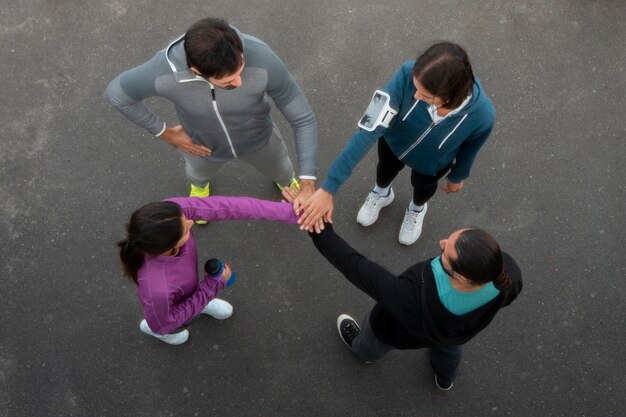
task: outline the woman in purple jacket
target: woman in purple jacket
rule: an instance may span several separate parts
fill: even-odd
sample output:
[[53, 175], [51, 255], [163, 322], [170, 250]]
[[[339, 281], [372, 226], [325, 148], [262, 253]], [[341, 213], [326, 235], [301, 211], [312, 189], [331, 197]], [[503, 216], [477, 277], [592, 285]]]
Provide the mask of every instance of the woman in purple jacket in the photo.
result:
[[139, 299], [143, 307], [144, 317], [140, 324], [140, 330], [169, 344], [176, 345], [184, 343], [189, 337], [188, 330], [173, 332], [199, 314], [207, 314], [219, 319], [226, 319], [232, 315], [233, 308], [228, 302], [215, 298], [218, 292], [226, 286], [231, 276], [231, 271], [229, 266], [217, 277], [206, 276], [204, 280], [198, 283], [198, 259], [195, 241], [191, 229], [196, 220], [214, 221], [233, 220], [267, 220], [295, 224], [297, 219], [290, 204], [266, 201], [243, 197], [214, 197], [201, 198], [172, 198], [164, 201], [147, 204], [134, 212], [128, 225], [126, 238], [118, 242], [124, 274], [137, 285]]

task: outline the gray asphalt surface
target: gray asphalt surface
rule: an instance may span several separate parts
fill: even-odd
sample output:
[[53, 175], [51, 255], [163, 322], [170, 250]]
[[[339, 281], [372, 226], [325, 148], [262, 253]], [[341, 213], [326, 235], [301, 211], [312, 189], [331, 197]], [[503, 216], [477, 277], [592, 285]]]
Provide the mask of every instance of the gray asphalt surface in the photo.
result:
[[[0, 416], [504, 416], [625, 416], [625, 252], [626, 170], [625, 75], [626, 3], [620, 0], [446, 1], [216, 1], [84, 1], [0, 0], [1, 137], [0, 146], [0, 295]], [[191, 324], [188, 344], [173, 348], [138, 332], [141, 312], [133, 286], [120, 274], [115, 245], [131, 212], [142, 204], [188, 192], [180, 156], [168, 146], [126, 121], [104, 100], [103, 89], [119, 72], [143, 62], [201, 16], [224, 16], [246, 32], [264, 39], [283, 59], [304, 90], [318, 117], [320, 179], [342, 148], [375, 89], [381, 87], [404, 60], [413, 58], [433, 40], [450, 39], [466, 45], [475, 69], [497, 109], [497, 125], [460, 195], [437, 194], [430, 204], [421, 240], [410, 248], [400, 247], [396, 235], [411, 192], [407, 170], [394, 183], [398, 201], [384, 211], [380, 221], [366, 230], [355, 223], [355, 215], [374, 179], [375, 152], [371, 152], [336, 196], [335, 229], [360, 250], [396, 273], [438, 251], [436, 242], [461, 226], [475, 225], [490, 231], [522, 266], [526, 285], [521, 297], [465, 348], [460, 377], [450, 393], [436, 391], [425, 351], [394, 351], [378, 364], [365, 366], [353, 358], [336, 335], [334, 318], [343, 311], [362, 317], [374, 304], [325, 262], [298, 228], [280, 224], [242, 222], [215, 224], [195, 231], [202, 260], [214, 255], [232, 261], [239, 282], [222, 294], [235, 306], [235, 315], [224, 323], [204, 317]], [[279, 198], [271, 183], [237, 161], [222, 171], [212, 184], [215, 194]], [[172, 107], [161, 99], [149, 102], [173, 124], [176, 119]], [[283, 133], [290, 131], [282, 116], [276, 116]]]

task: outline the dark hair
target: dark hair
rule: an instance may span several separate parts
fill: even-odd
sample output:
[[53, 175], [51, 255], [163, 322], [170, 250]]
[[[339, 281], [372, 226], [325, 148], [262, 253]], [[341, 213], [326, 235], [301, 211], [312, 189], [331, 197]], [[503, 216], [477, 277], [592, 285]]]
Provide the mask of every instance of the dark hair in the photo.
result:
[[417, 58], [413, 70], [413, 75], [429, 92], [443, 100], [443, 107], [453, 109], [459, 107], [472, 91], [474, 83], [473, 73], [469, 58], [464, 48], [457, 44], [450, 42], [440, 42], [432, 45]]
[[495, 287], [499, 290], [505, 290], [511, 287], [512, 282], [504, 266], [502, 253], [499, 246], [493, 237], [486, 232], [480, 229], [465, 229], [458, 236], [454, 246], [457, 253], [456, 259], [448, 259], [453, 270], [476, 284], [481, 284], [493, 282]]
[[196, 68], [205, 77], [223, 78], [237, 72], [243, 63], [243, 44], [237, 32], [225, 20], [217, 18], [205, 18], [195, 23], [189, 28], [184, 37], [184, 46], [188, 64]]
[[155, 202], [145, 205], [132, 213], [130, 221], [126, 226], [127, 234], [126, 238], [116, 243], [120, 249], [120, 258], [124, 274], [137, 285], [137, 273], [144, 261], [144, 254], [157, 255], [175, 247], [182, 236], [183, 228], [181, 220], [182, 212], [180, 206], [173, 202]]

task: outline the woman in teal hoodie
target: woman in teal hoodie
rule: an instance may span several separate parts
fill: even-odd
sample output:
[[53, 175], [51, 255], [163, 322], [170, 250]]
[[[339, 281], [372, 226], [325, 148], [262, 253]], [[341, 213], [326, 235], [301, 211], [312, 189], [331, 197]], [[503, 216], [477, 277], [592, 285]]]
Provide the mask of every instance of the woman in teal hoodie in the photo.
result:
[[[440, 42], [431, 46], [414, 61], [407, 61], [398, 70], [380, 94], [375, 94], [375, 98], [359, 124], [362, 128], [354, 133], [344, 150], [334, 161], [322, 186], [307, 202], [293, 209], [304, 212], [299, 221], [302, 229], [312, 230], [319, 218], [332, 223], [333, 196], [374, 144], [378, 143], [378, 160], [375, 185], [358, 213], [357, 222], [366, 227], [375, 222], [381, 209], [390, 204], [395, 197], [390, 184], [406, 164], [411, 168], [411, 182], [414, 189], [412, 200], [407, 208], [399, 235], [400, 244], [410, 245], [419, 238], [427, 208], [427, 202], [436, 192], [439, 179], [446, 176], [446, 184], [441, 188], [446, 194], [461, 191], [477, 154], [493, 129], [496, 112], [473, 72], [466, 51], [459, 45], [449, 42]], [[374, 102], [388, 94], [389, 116], [394, 115], [392, 120], [376, 124], [375, 120], [382, 106]]]

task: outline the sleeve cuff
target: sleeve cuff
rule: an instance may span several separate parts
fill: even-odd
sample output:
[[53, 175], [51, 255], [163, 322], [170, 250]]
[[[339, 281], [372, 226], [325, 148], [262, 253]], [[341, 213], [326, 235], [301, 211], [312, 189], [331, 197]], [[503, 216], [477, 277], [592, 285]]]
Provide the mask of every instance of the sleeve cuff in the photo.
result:
[[167, 126], [165, 122], [163, 125], [163, 127], [160, 132], [155, 135], [155, 136], [160, 137], [164, 132]]

